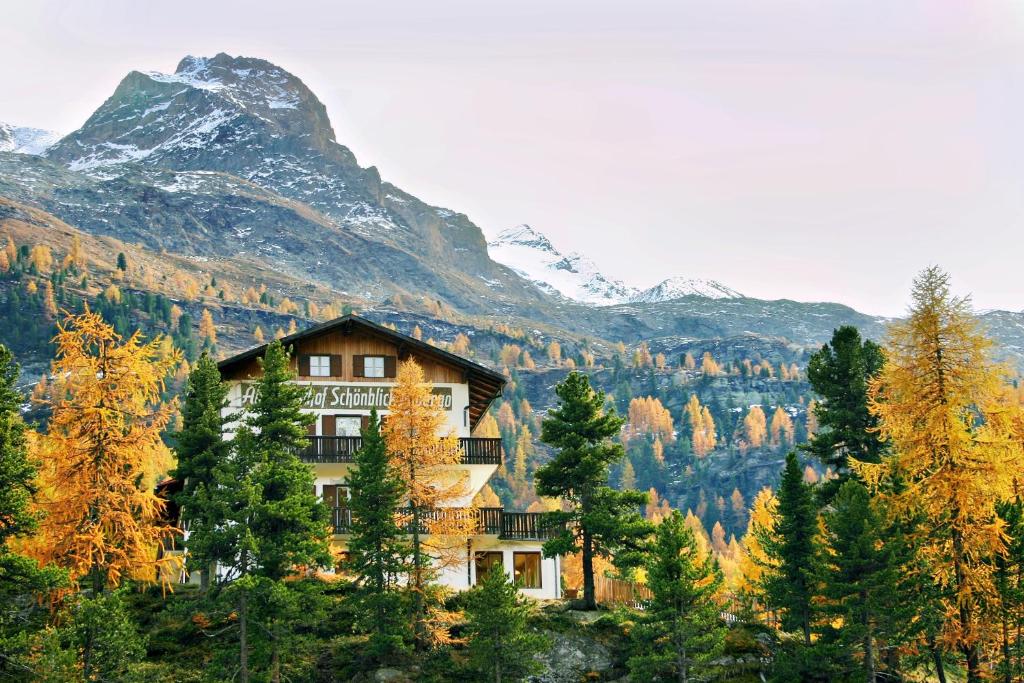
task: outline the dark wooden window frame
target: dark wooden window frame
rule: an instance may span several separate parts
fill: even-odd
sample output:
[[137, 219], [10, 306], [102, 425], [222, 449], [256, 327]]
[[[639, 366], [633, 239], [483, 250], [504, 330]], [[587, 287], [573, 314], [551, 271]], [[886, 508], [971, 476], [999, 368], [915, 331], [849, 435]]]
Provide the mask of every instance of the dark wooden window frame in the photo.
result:
[[500, 565], [503, 572], [505, 572], [504, 559], [504, 551], [476, 551], [474, 555], [474, 563], [475, 581], [474, 585], [478, 585], [481, 581], [483, 577], [480, 574], [480, 562], [489, 556], [497, 555], [499, 558], [498, 562], [489, 564], [488, 567], [492, 567], [496, 564]]
[[512, 563], [513, 579], [515, 579], [516, 558], [521, 555], [526, 556], [537, 556], [537, 586], [521, 584], [520, 588], [531, 589], [539, 589], [543, 588], [543, 557], [541, 551], [513, 551], [513, 559]]

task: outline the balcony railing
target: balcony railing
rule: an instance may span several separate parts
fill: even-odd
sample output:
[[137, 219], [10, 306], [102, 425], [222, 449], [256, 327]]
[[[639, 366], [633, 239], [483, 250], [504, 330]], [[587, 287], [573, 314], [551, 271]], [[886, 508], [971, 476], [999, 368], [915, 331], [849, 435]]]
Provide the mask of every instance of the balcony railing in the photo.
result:
[[[309, 445], [300, 451], [299, 456], [305, 463], [353, 463], [355, 453], [362, 447], [362, 438], [357, 436], [308, 436]], [[470, 437], [458, 439], [463, 453], [461, 464], [476, 465], [501, 465], [501, 438], [482, 438]]]
[[[503, 508], [487, 507], [474, 510], [466, 508], [438, 508], [420, 511], [420, 533], [429, 534], [430, 522], [448, 518], [476, 514], [475, 533], [481, 535], [495, 535], [502, 539], [517, 540], [546, 540], [557, 534], [558, 528], [545, 523], [542, 513], [518, 512], [505, 512]], [[336, 507], [332, 509], [332, 523], [335, 534], [343, 535], [350, 532], [352, 518], [350, 508]], [[405, 531], [411, 534], [412, 520], [405, 523]]]

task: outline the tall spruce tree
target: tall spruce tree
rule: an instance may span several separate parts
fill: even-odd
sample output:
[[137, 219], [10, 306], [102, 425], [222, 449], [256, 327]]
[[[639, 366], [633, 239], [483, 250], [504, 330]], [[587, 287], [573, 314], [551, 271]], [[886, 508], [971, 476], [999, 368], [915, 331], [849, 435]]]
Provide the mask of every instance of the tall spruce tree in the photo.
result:
[[175, 435], [175, 449], [177, 464], [174, 474], [182, 483], [182, 490], [174, 497], [181, 510], [181, 523], [190, 534], [189, 545], [189, 566], [200, 571], [202, 591], [207, 590], [212, 564], [225, 559], [227, 549], [219, 547], [214, 541], [220, 537], [213, 530], [220, 521], [217, 506], [216, 469], [228, 463], [231, 444], [224, 439], [225, 418], [222, 413], [227, 403], [228, 387], [222, 381], [216, 362], [205, 352], [193, 367], [185, 389], [182, 411], [182, 430]]
[[351, 516], [348, 569], [358, 577], [355, 594], [361, 617], [371, 635], [367, 655], [372, 659], [383, 661], [405, 650], [409, 629], [402, 605], [402, 595], [399, 589], [399, 579], [410, 571], [410, 545], [397, 521], [399, 510], [405, 495], [404, 481], [391, 462], [380, 429], [378, 414], [373, 409], [368, 425], [362, 429], [362, 448], [355, 454], [354, 467], [349, 476]]
[[820, 396], [815, 408], [819, 429], [801, 449], [813, 455], [839, 476], [819, 487], [819, 495], [826, 504], [849, 476], [847, 457], [853, 457], [862, 462], [879, 462], [885, 446], [876, 431], [877, 419], [870, 411], [868, 405], [869, 382], [880, 371], [884, 360], [881, 347], [871, 340], [863, 340], [856, 327], [842, 326], [834, 331], [831, 341], [811, 356], [807, 369], [807, 377], [814, 391]]
[[[38, 518], [30, 506], [35, 487], [36, 468], [29, 459], [27, 441], [27, 428], [21, 416], [20, 406], [24, 399], [15, 386], [20, 370], [8, 348], [0, 344], [0, 653], [14, 654], [15, 646], [7, 640], [17, 635], [19, 615], [34, 604], [32, 593], [41, 593], [57, 586], [62, 575], [52, 567], [43, 571], [35, 561], [16, 552], [11, 541], [32, 534], [37, 527]], [[8, 664], [7, 658], [0, 654], [0, 678], [4, 677]]]
[[817, 511], [811, 487], [804, 482], [802, 469], [794, 452], [787, 454], [778, 494], [777, 521], [772, 533], [763, 533], [759, 540], [773, 570], [764, 573], [762, 580], [767, 608], [780, 611], [782, 629], [801, 633], [805, 645], [810, 645], [814, 618], [814, 599], [818, 592], [818, 571], [820, 555], [816, 537], [818, 532]]
[[997, 669], [997, 677], [1006, 683], [1024, 679], [1024, 504], [1018, 495], [997, 505], [997, 512], [1004, 523], [1009, 538], [1006, 553], [996, 557], [994, 576], [998, 597], [999, 643], [1000, 654]]
[[467, 595], [465, 634], [468, 638], [469, 663], [482, 678], [497, 683], [521, 680], [539, 669], [539, 663], [533, 656], [548, 647], [549, 639], [542, 634], [530, 629], [528, 622], [533, 607], [528, 600], [519, 595], [516, 585], [509, 581], [503, 569], [499, 568], [485, 574], [480, 584]]
[[544, 554], [549, 556], [581, 552], [585, 609], [596, 609], [594, 574], [594, 556], [612, 557], [620, 567], [638, 563], [642, 540], [651, 533], [652, 526], [639, 515], [639, 509], [646, 501], [646, 494], [636, 491], [617, 491], [608, 485], [609, 467], [624, 458], [622, 443], [612, 439], [619, 434], [623, 421], [612, 409], [605, 410], [605, 395], [593, 389], [586, 374], [574, 371], [554, 388], [560, 402], [542, 422], [541, 441], [557, 449], [556, 457], [535, 471], [537, 493], [542, 496], [559, 497], [571, 505], [571, 511], [547, 512], [547, 524], [563, 530], [544, 544]]
[[849, 661], [859, 659], [863, 667], [863, 676], [859, 679], [872, 683], [878, 680], [880, 665], [877, 644], [880, 633], [887, 624], [887, 615], [898, 602], [895, 590], [898, 569], [895, 565], [892, 548], [884, 543], [886, 522], [864, 485], [849, 479], [842, 486], [824, 515], [825, 541], [827, 551], [823, 553], [823, 590], [826, 600], [823, 612], [842, 623], [838, 630], [838, 642], [850, 654]]
[[701, 552], [692, 531], [686, 526], [683, 515], [676, 509], [656, 527], [653, 543], [648, 548], [644, 564], [647, 572], [648, 585], [653, 595], [632, 635], [634, 653], [628, 661], [631, 676], [638, 681], [673, 680], [683, 683], [693, 680], [706, 680], [710, 662], [721, 653], [727, 630], [720, 618], [721, 608], [716, 596], [723, 583], [722, 574], [711, 553]]
[[256, 399], [244, 410], [228, 464], [215, 470], [218, 481], [218, 508], [226, 514], [218, 524], [218, 546], [229, 549], [227, 565], [234, 582], [226, 593], [235, 603], [239, 628], [239, 677], [245, 683], [250, 679], [250, 616], [262, 619], [260, 632], [269, 640], [270, 680], [279, 680], [282, 637], [280, 611], [273, 606], [283, 602], [282, 581], [301, 567], [327, 566], [331, 561], [328, 543], [329, 510], [315, 496], [313, 469], [299, 460], [298, 453], [306, 443], [306, 427], [314, 418], [300, 409], [304, 388], [289, 381], [295, 377], [289, 366], [289, 355], [278, 340], [269, 345], [260, 363], [262, 372], [256, 383]]

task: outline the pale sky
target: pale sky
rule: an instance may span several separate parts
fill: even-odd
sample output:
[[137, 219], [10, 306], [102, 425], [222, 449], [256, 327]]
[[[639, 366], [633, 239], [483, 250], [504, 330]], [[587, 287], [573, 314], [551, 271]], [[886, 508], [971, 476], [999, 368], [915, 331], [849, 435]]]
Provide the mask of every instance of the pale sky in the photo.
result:
[[904, 310], [913, 273], [934, 262], [951, 271], [957, 291], [972, 294], [978, 308], [1024, 309], [1019, 273], [1024, 245], [1024, 2], [1010, 0], [838, 1], [709, 0], [705, 2], [409, 1], [80, 1], [0, 1], [0, 121], [68, 132], [80, 126], [130, 69], [172, 71], [182, 56], [224, 53], [263, 57], [297, 74], [325, 102], [340, 142], [350, 147], [363, 165], [376, 165], [386, 179], [431, 203], [465, 212], [489, 235], [528, 222], [566, 251], [583, 251], [609, 274], [645, 287], [671, 275], [716, 279], [752, 297], [840, 301], [870, 313], [897, 314]]

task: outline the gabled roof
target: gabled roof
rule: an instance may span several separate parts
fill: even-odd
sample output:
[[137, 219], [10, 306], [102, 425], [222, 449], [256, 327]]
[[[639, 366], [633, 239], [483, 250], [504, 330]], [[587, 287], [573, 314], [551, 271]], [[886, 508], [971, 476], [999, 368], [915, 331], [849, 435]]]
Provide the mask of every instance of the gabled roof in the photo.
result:
[[[395, 331], [354, 314], [348, 314], [283, 337], [280, 341], [286, 347], [302, 341], [332, 332], [358, 329], [388, 338], [398, 345], [400, 350], [405, 350], [432, 357], [463, 370], [470, 388], [470, 409], [471, 427], [474, 428], [493, 400], [501, 395], [501, 391], [507, 380], [503, 374], [462, 357], [431, 345], [423, 341]], [[218, 367], [223, 373], [243, 363], [264, 355], [268, 344], [263, 344], [218, 362]]]

